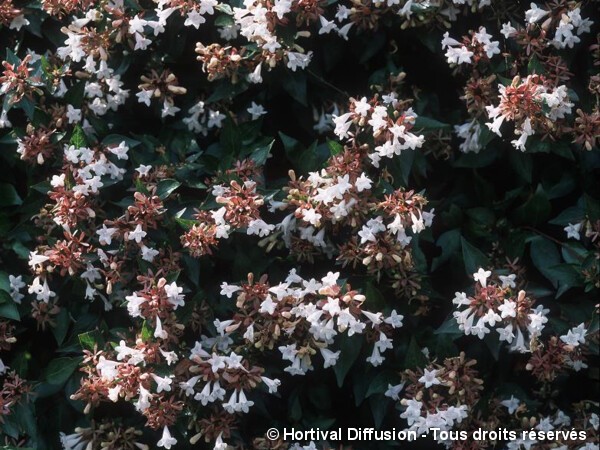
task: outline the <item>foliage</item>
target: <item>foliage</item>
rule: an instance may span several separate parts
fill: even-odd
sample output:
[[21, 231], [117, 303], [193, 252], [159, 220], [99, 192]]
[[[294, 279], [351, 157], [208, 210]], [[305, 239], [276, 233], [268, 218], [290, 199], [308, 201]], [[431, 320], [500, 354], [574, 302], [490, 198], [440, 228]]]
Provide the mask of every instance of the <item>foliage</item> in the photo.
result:
[[[506, 0], [268, 1], [115, 0], [7, 1], [0, 3], [0, 40], [6, 48], [0, 80], [0, 157], [6, 169], [0, 175], [0, 439], [9, 448], [64, 449], [207, 448], [328, 448], [326, 442], [268, 440], [267, 429], [370, 427], [413, 431], [490, 429], [585, 430], [585, 439], [530, 442], [437, 442], [451, 448], [598, 448], [598, 294], [600, 286], [600, 75], [600, 43], [593, 2], [558, 1], [526, 5]], [[359, 442], [355, 448], [436, 445], [433, 433], [416, 443]]]

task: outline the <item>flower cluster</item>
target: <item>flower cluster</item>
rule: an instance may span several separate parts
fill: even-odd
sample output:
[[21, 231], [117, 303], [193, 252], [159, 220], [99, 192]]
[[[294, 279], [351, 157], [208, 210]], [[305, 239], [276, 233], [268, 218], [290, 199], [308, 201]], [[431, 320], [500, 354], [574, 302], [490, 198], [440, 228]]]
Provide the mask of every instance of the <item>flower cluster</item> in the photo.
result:
[[493, 328], [497, 331], [499, 341], [504, 341], [510, 344], [511, 350], [522, 353], [531, 351], [530, 345], [538, 339], [546, 323], [548, 310], [541, 305], [533, 308], [534, 300], [528, 297], [526, 292], [522, 290], [515, 292], [516, 283], [514, 274], [504, 275], [498, 275], [498, 280], [492, 279], [488, 284], [488, 279], [493, 273], [480, 268], [473, 276], [476, 282], [473, 295], [469, 296], [463, 292], [457, 292], [453, 302], [458, 308], [467, 307], [452, 314], [464, 335], [475, 335], [482, 340]]
[[372, 353], [366, 360], [374, 366], [380, 365], [386, 358], [381, 354], [392, 347], [391, 333], [402, 326], [403, 316], [392, 310], [388, 316], [378, 312], [370, 312], [362, 307], [367, 297], [355, 291], [347, 282], [340, 287], [338, 281], [340, 274], [330, 272], [320, 280], [301, 278], [293, 269], [284, 281], [272, 287], [264, 276], [256, 283], [253, 276], [249, 276], [248, 283], [237, 286], [225, 283], [221, 284], [221, 294], [230, 297], [237, 292], [236, 306], [240, 310], [234, 316], [231, 327], [242, 333], [247, 342], [257, 348], [272, 349], [277, 346], [282, 359], [291, 362], [284, 370], [294, 375], [303, 375], [313, 368], [312, 357], [320, 352], [325, 368], [336, 365], [341, 351], [333, 351], [328, 347], [335, 342], [336, 336], [343, 334], [350, 336], [364, 334], [368, 341], [374, 342]]
[[374, 148], [368, 152], [368, 156], [373, 166], [378, 168], [382, 158], [391, 158], [395, 155], [399, 155], [404, 150], [421, 148], [424, 142], [424, 136], [416, 134], [412, 132], [417, 117], [412, 108], [408, 106], [409, 102], [398, 100], [395, 93], [381, 96], [381, 100], [376, 96], [369, 100], [365, 97], [359, 100], [350, 99], [349, 112], [332, 118], [335, 125], [335, 133], [339, 138], [357, 146], [366, 139], [374, 141]]
[[212, 188], [212, 193], [217, 204], [223, 205], [219, 209], [211, 211], [203, 210], [196, 213], [194, 217], [198, 222], [193, 224], [190, 230], [181, 237], [183, 247], [189, 249], [190, 253], [196, 257], [207, 254], [211, 254], [213, 249], [217, 246], [219, 240], [228, 238], [230, 233], [238, 229], [245, 229], [248, 235], [257, 235], [263, 237], [269, 235], [276, 226], [268, 224], [260, 218], [259, 208], [264, 204], [264, 198], [257, 190], [257, 183], [247, 179], [241, 184], [232, 179], [229, 186], [216, 184]]
[[[472, 410], [480, 398], [480, 392], [483, 388], [483, 382], [474, 366], [477, 361], [467, 358], [463, 352], [457, 358], [445, 358], [442, 364], [431, 363], [424, 368], [415, 371], [408, 369], [403, 374], [403, 382], [399, 385], [389, 386], [386, 395], [400, 403], [403, 411], [399, 416], [406, 420], [408, 426], [407, 430], [416, 431], [418, 435], [429, 432], [433, 427], [443, 431], [459, 430], [465, 428], [466, 423], [470, 421]], [[452, 441], [445, 442], [437, 441], [451, 447]]]
[[505, 120], [514, 122], [515, 129], [514, 133], [520, 137], [511, 141], [512, 146], [524, 152], [528, 137], [538, 132], [545, 134], [553, 134], [558, 126], [556, 122], [560, 123], [560, 119], [564, 119], [566, 114], [570, 114], [573, 104], [569, 99], [566, 86], [562, 85], [554, 87], [545, 86], [543, 77], [532, 75], [521, 81], [519, 77], [515, 77], [510, 86], [499, 85], [499, 104], [486, 107], [489, 118], [493, 121], [486, 124], [490, 130], [498, 135], [502, 136], [500, 129]]

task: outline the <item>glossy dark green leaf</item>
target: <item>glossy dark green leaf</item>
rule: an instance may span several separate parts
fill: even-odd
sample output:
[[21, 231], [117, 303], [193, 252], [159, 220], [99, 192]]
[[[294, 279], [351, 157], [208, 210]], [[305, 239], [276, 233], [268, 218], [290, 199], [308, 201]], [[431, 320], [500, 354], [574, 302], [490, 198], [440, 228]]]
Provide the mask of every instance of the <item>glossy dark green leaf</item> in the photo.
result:
[[8, 183], [0, 182], [0, 207], [9, 206], [17, 206], [22, 204], [22, 200], [15, 189], [14, 186]]
[[181, 186], [181, 183], [173, 179], [164, 179], [159, 182], [157, 186], [156, 195], [162, 200], [164, 200], [170, 196], [175, 190]]
[[346, 376], [357, 359], [360, 353], [363, 341], [359, 335], [356, 335], [349, 337], [345, 334], [338, 338], [340, 354], [339, 358], [334, 368], [338, 386], [341, 387], [343, 384]]
[[462, 253], [465, 271], [469, 276], [476, 272], [480, 268], [485, 268], [489, 266], [489, 260], [487, 256], [479, 249], [467, 241], [465, 238], [461, 237], [461, 243]]
[[80, 357], [62, 357], [54, 359], [50, 362], [44, 371], [44, 378], [46, 382], [52, 385], [62, 385], [75, 371], [83, 359]]

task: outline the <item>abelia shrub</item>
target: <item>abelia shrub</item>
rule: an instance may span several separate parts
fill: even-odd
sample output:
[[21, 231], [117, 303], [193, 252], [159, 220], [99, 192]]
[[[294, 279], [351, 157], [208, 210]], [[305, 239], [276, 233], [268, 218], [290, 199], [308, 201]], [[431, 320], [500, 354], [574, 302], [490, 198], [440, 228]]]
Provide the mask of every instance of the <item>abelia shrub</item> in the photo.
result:
[[[213, 0], [5, 0], [0, 5], [0, 156], [5, 170], [0, 173], [0, 441], [7, 449], [126, 450], [158, 448], [266, 449], [391, 448], [394, 443], [288, 439], [282, 430], [365, 428], [396, 430], [419, 439], [399, 443], [408, 448], [598, 449], [598, 292], [600, 288], [600, 75], [600, 37], [594, 1], [513, 2], [506, 0], [251, 0], [224, 2]], [[475, 430], [511, 432], [474, 438]]]

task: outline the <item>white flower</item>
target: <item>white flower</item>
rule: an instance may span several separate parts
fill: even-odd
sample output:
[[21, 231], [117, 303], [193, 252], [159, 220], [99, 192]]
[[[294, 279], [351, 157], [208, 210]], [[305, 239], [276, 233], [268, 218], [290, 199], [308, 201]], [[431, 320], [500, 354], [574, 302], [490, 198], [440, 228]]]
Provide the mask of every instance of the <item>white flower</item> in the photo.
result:
[[473, 274], [474, 280], [479, 282], [484, 289], [487, 285], [487, 280], [491, 275], [491, 271], [486, 271], [482, 268], [479, 268], [478, 272], [477, 272]]
[[271, 315], [274, 313], [277, 303], [273, 302], [272, 297], [271, 295], [267, 295], [265, 299], [261, 304], [260, 309], [259, 307], [259, 312], [264, 314], [265, 313]]
[[135, 404], [136, 410], [142, 412], [148, 409], [151, 405], [150, 401], [152, 394], [140, 384], [139, 387], [139, 399]]
[[77, 109], [72, 106], [72, 105], [68, 104], [67, 107], [67, 111], [66, 113], [68, 121], [71, 124], [80, 122], [82, 117], [81, 113], [81, 109]]
[[228, 446], [228, 444], [222, 441], [222, 433], [219, 433], [215, 442], [215, 444], [213, 448], [213, 450], [227, 450]]
[[320, 27], [318, 35], [327, 34], [331, 32], [331, 31], [335, 31], [337, 28], [336, 24], [335, 24], [334, 20], [328, 21], [324, 16], [320, 15], [319, 18], [321, 27]]
[[496, 330], [499, 334], [499, 341], [505, 341], [510, 344], [513, 340], [515, 336], [513, 332], [513, 326], [512, 324], [508, 324], [505, 328], [497, 328]]
[[363, 172], [360, 177], [356, 179], [355, 185], [358, 192], [361, 192], [365, 190], [371, 189], [372, 184], [372, 180], [367, 177]]
[[175, 281], [170, 284], [165, 284], [164, 289], [170, 303], [173, 305], [174, 309], [177, 309], [178, 306], [184, 306], [184, 300], [183, 302], [184, 297], [181, 293], [183, 292], [183, 288], [178, 286]]
[[580, 240], [580, 232], [582, 225], [581, 223], [573, 224], [569, 223], [567, 227], [564, 228], [564, 230], [567, 234], [567, 239], [572, 238], [577, 239], [575, 240]]
[[375, 326], [380, 324], [382, 321], [381, 316], [382, 318], [382, 313], [380, 312], [374, 313], [367, 311], [362, 311], [362, 312], [372, 323], [372, 327], [376, 327]]
[[9, 29], [15, 29], [18, 31], [20, 30], [22, 26], [26, 26], [30, 24], [30, 23], [25, 17], [22, 13], [13, 19], [10, 24]]
[[449, 47], [445, 55], [449, 64], [464, 64], [462, 63], [471, 64], [471, 57], [473, 56], [473, 52], [469, 51], [465, 46], [462, 46], [457, 48], [453, 47]]
[[161, 377], [153, 373], [152, 372], [151, 376], [156, 383], [157, 384], [157, 388], [156, 393], [160, 393], [164, 391], [166, 392], [170, 392], [171, 390], [172, 379], [168, 377]]
[[168, 334], [167, 331], [162, 328], [162, 323], [159, 317], [157, 315], [156, 320], [156, 326], [154, 334], [154, 337], [157, 338], [163, 339], [163, 340], [168, 338]]
[[161, 118], [165, 118], [171, 116], [175, 116], [176, 113], [180, 111], [180, 108], [176, 107], [171, 101], [165, 100], [163, 104], [163, 107], [161, 111]]
[[130, 19], [129, 22], [129, 29], [128, 29], [130, 34], [139, 33], [143, 33], [144, 29], [144, 28], [148, 23], [146, 20], [142, 19], [137, 15]]
[[261, 74], [262, 67], [262, 63], [256, 66], [252, 73], [248, 74], [247, 79], [248, 77], [248, 81], [254, 84], [258, 84], [262, 82], [263, 80]]
[[53, 176], [50, 183], [52, 187], [56, 188], [59, 187], [64, 187], [65, 178], [65, 174], [60, 174], [62, 175], [53, 175]]
[[261, 219], [255, 219], [250, 222], [247, 229], [247, 235], [258, 235], [259, 237], [263, 237], [267, 236], [275, 229], [275, 225], [271, 224], [268, 224]]
[[501, 404], [507, 408], [509, 414], [513, 414], [519, 406], [520, 404], [520, 400], [512, 395], [511, 394], [511, 398], [507, 400], [502, 401]]
[[334, 352], [326, 348], [320, 348], [321, 355], [323, 356], [324, 360], [324, 368], [332, 367], [336, 364], [338, 359], [340, 355], [340, 351], [338, 351]]
[[108, 394], [108, 398], [113, 402], [117, 402], [119, 398], [120, 391], [122, 390], [122, 386], [121, 385], [117, 385], [114, 387], [109, 389]]
[[111, 245], [112, 241], [112, 237], [117, 230], [118, 232], [118, 228], [107, 228], [105, 224], [103, 224], [101, 229], [97, 230], [96, 233], [99, 237], [100, 244], [105, 245]]
[[229, 285], [228, 283], [224, 282], [223, 282], [220, 287], [221, 287], [220, 295], [223, 295], [227, 297], [227, 298], [231, 298], [234, 293], [241, 290], [241, 287], [233, 285]]
[[501, 316], [496, 313], [493, 309], [489, 309], [487, 313], [483, 316], [484, 321], [490, 325], [492, 327], [494, 327], [496, 323], [501, 321]]
[[29, 262], [28, 263], [31, 268], [35, 270], [45, 262], [49, 260], [49, 257], [48, 257], [44, 255], [38, 255], [37, 250], [35, 251], [30, 252], [29, 258]]
[[186, 396], [190, 396], [194, 394], [194, 387], [200, 378], [202, 376], [198, 375], [191, 378], [184, 382], [180, 382], [179, 385], [180, 389], [184, 392]]
[[454, 39], [449, 36], [449, 32], [445, 32], [443, 36], [443, 38], [441, 42], [442, 47], [442, 51], [449, 47], [457, 46], [461, 45], [460, 42], [455, 39]]
[[530, 9], [526, 11], [525, 16], [526, 21], [531, 24], [536, 22], [540, 20], [544, 17], [549, 14], [549, 12], [540, 8], [533, 2], [530, 5]]
[[511, 274], [507, 276], [500, 275], [499, 278], [502, 284], [502, 288], [514, 288], [516, 287], [515, 278], [516, 280], [516, 276], [515, 274]]
[[153, 262], [154, 258], [159, 254], [159, 251], [155, 250], [155, 249], [142, 245], [141, 249], [142, 251], [142, 259], [148, 262]]
[[380, 353], [379, 348], [378, 346], [374, 346], [371, 356], [367, 357], [366, 361], [370, 363], [375, 367], [376, 367], [382, 364], [385, 359]]
[[280, 386], [281, 382], [279, 379], [272, 379], [262, 376], [261, 378], [263, 382], [267, 387], [269, 391], [270, 394], [276, 393], [279, 386]]
[[167, 426], [165, 426], [163, 430], [162, 438], [157, 442], [157, 446], [159, 447], [163, 447], [167, 449], [171, 449], [171, 447], [177, 443], [177, 439], [173, 438], [171, 435]]
[[218, 1], [216, 0], [200, 0], [200, 11], [199, 9], [200, 14], [203, 14], [214, 15], [214, 7], [218, 6]]
[[134, 170], [138, 172], [140, 177], [144, 177], [147, 176], [152, 168], [152, 166], [150, 165], [143, 165], [143, 164], [139, 166]]
[[111, 381], [118, 375], [117, 367], [122, 364], [114, 361], [106, 360], [104, 356], [100, 356], [96, 368], [100, 374], [102, 378], [106, 380]]
[[388, 384], [388, 386], [387, 390], [384, 395], [391, 398], [396, 401], [399, 400], [399, 395], [403, 388], [405, 384], [406, 383], [400, 383], [402, 384], [394, 385]]
[[304, 220], [312, 225], [317, 226], [321, 225], [320, 224], [320, 220], [322, 216], [321, 214], [316, 212], [317, 211], [311, 208], [309, 209], [302, 209], [302, 216]]
[[251, 114], [252, 118], [252, 120], [256, 120], [261, 116], [266, 114], [267, 112], [262, 105], [252, 102], [250, 107], [248, 109], [247, 107], [247, 112]]
[[126, 144], [125, 141], [123, 141], [116, 147], [109, 148], [109, 150], [112, 154], [116, 155], [119, 160], [128, 160], [128, 154], [129, 148]]
[[466, 153], [472, 152], [478, 154], [482, 147], [479, 141], [481, 133], [481, 127], [478, 121], [474, 120], [473, 121], [467, 122], [461, 125], [455, 125], [454, 130], [457, 135], [465, 141], [460, 144], [459, 148], [461, 152]]
[[498, 307], [499, 312], [500, 310], [501, 316], [502, 318], [511, 317], [516, 317], [516, 309], [517, 305], [516, 302], [506, 299], [504, 299], [503, 304]]
[[509, 22], [502, 24], [501, 34], [503, 34], [505, 38], [508, 38], [514, 36], [517, 32], [516, 28], [513, 27]]
[[178, 358], [177, 354], [173, 351], [168, 352], [163, 350], [159, 348], [160, 351], [168, 365], [169, 366], [173, 364], [178, 361], [179, 358]]
[[352, 123], [352, 118], [351, 120], [352, 113], [346, 113], [340, 116], [332, 115], [332, 119], [335, 126], [334, 132], [340, 139], [344, 139], [350, 136], [349, 135], [348, 131]]
[[385, 318], [384, 322], [392, 326], [392, 328], [398, 328], [402, 327], [403, 323], [402, 321], [403, 321], [404, 316], [402, 315], [397, 314], [396, 310], [392, 310], [389, 317]]
[[136, 228], [132, 231], [128, 233], [128, 240], [130, 241], [134, 241], [141, 244], [141, 240], [148, 234], [144, 231], [143, 231], [140, 224], [137, 224]]
[[425, 388], [430, 388], [431, 386], [441, 384], [440, 380], [436, 377], [438, 370], [434, 369], [432, 370], [424, 369], [424, 374], [418, 381], [425, 384]]
[[309, 63], [311, 59], [312, 55], [312, 51], [307, 54], [289, 51], [287, 54], [288, 59], [287, 66], [290, 70], [291, 69], [294, 73], [298, 67], [304, 69]]
[[187, 17], [184, 23], [184, 26], [192, 26], [196, 29], [198, 29], [200, 25], [206, 22], [206, 19], [196, 10], [192, 10], [188, 12]]
[[138, 103], [142, 103], [146, 105], [146, 106], [150, 106], [152, 97], [153, 97], [153, 91], [151, 90], [143, 90], [135, 94], [138, 99]]
[[570, 345], [576, 347], [580, 345], [585, 343], [585, 336], [587, 332], [584, 323], [582, 323], [576, 327], [575, 327], [568, 331], [566, 335], [561, 336], [560, 338], [565, 344]]

